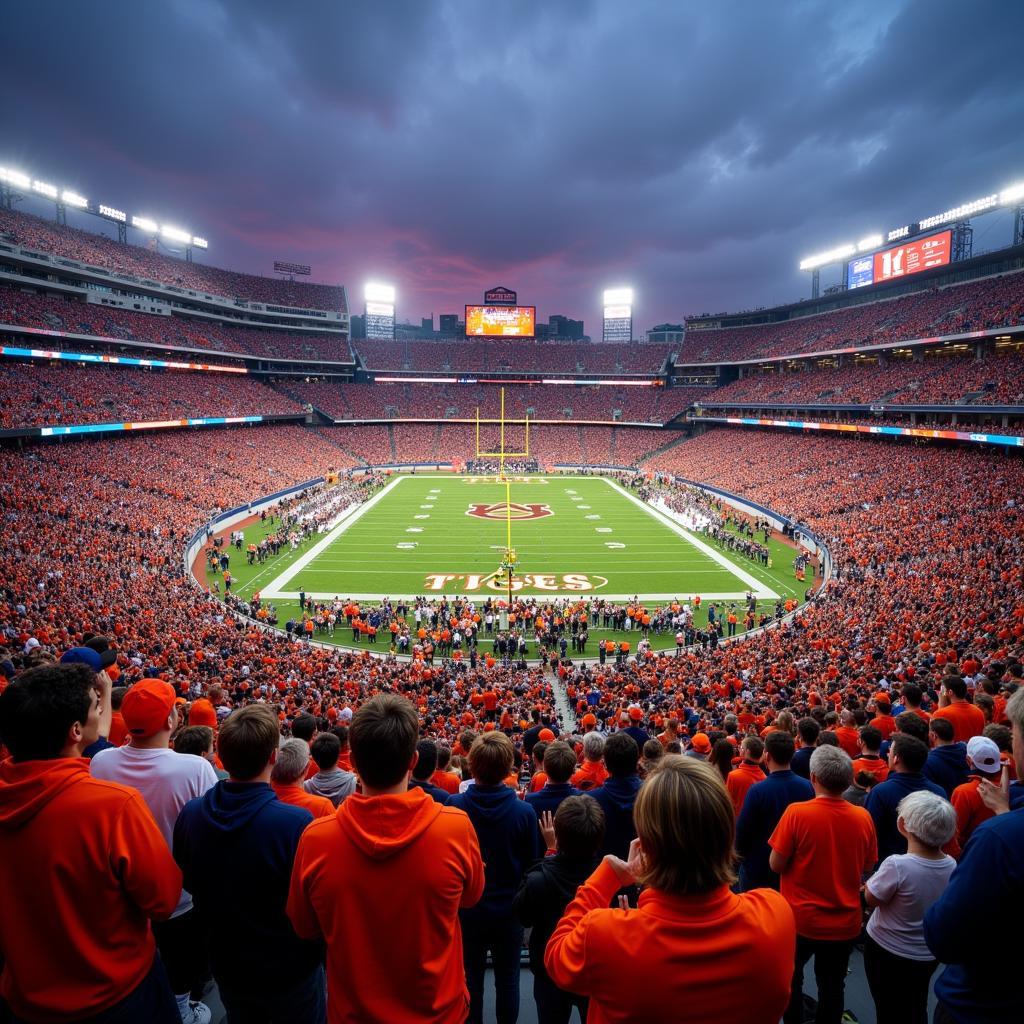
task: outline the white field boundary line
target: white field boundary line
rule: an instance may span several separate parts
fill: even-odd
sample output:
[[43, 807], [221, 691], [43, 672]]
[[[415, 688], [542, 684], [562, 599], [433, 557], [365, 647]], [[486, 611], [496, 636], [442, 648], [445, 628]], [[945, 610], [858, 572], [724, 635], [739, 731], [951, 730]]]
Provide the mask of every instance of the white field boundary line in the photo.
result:
[[600, 477], [611, 487], [692, 545], [748, 586], [757, 599], [776, 599], [780, 596], [773, 590], [766, 587], [753, 576], [738, 567], [722, 554], [699, 539], [682, 525], [671, 515], [653, 507], [627, 491], [614, 481], [607, 477]]
[[[487, 595], [501, 599], [507, 593], [489, 588], [469, 592], [458, 589], [447, 588], [443, 590], [421, 590], [415, 593], [355, 593], [347, 591], [306, 591], [306, 596], [315, 600], [332, 600], [336, 597], [357, 600], [379, 600], [386, 596], [393, 601], [399, 599], [454, 597], [468, 598], [479, 605]], [[552, 601], [563, 599], [579, 599], [588, 600], [592, 598], [616, 602], [633, 601], [634, 594], [606, 594], [598, 589], [588, 591], [549, 590], [545, 591], [523, 590], [514, 592], [515, 597], [530, 597]], [[675, 600], [685, 603], [692, 601], [692, 595], [676, 593], [643, 594], [642, 602], [667, 602]], [[711, 600], [744, 600], [747, 592], [701, 592], [702, 603]], [[298, 599], [298, 592], [283, 592], [272, 595], [278, 598]], [[335, 629], [343, 630], [348, 627], [344, 624], [338, 624]]]
[[[386, 496], [391, 490], [408, 477], [399, 475], [366, 502], [349, 510], [348, 514], [344, 514], [338, 524], [307, 552], [302, 555], [269, 584], [262, 592], [263, 598], [298, 598], [298, 591], [284, 593], [282, 589], [350, 527]], [[327, 595], [309, 595], [316, 597], [322, 597]]]

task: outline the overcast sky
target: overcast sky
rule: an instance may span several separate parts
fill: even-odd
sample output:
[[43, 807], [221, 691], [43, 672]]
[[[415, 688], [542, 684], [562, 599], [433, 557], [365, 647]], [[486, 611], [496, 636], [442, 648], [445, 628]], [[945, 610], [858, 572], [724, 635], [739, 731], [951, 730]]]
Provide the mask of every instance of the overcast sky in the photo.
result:
[[[1024, 179], [1024, 77], [1020, 74], [1024, 4], [1018, 0], [712, 1], [377, 0], [365, 3], [258, 0], [136, 0], [130, 2], [33, 0], [5, 6], [0, 162], [122, 209], [172, 221], [210, 239], [209, 263], [270, 274], [274, 258], [312, 264], [315, 280], [345, 283], [354, 309], [369, 278], [396, 283], [399, 319], [459, 310], [493, 284], [510, 286], [545, 319], [554, 312], [583, 318], [598, 337], [601, 288], [626, 283], [635, 286], [637, 328], [703, 311], [737, 310], [809, 296], [809, 277], [796, 269], [801, 256], [932, 214]], [[1005, 245], [1011, 232], [1005, 215], [976, 222], [976, 249]]]

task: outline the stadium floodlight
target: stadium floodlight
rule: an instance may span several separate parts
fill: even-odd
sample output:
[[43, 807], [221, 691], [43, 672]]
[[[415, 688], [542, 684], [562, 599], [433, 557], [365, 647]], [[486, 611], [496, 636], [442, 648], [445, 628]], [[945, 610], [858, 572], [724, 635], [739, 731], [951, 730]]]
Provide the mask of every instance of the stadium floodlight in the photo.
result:
[[147, 233], [154, 234], [158, 233], [159, 228], [156, 222], [149, 218], [138, 216], [132, 216], [132, 226]]
[[973, 215], [990, 209], [998, 204], [1000, 198], [998, 194], [993, 194], [977, 200], [967, 203], [934, 216], [919, 221], [919, 227], [922, 231], [947, 222], [966, 219]]
[[856, 253], [856, 247], [851, 243], [849, 243], [804, 259], [799, 266], [799, 270], [813, 270], [834, 263], [839, 262]]
[[369, 302], [383, 303], [388, 304], [394, 304], [396, 296], [396, 291], [394, 286], [385, 284], [371, 282], [366, 284], [364, 288], [364, 299]]
[[31, 186], [31, 180], [29, 176], [21, 172], [7, 168], [0, 168], [0, 180], [15, 188], [23, 190], [30, 190]]
[[604, 306], [619, 305], [632, 306], [634, 295], [632, 288], [624, 287], [603, 290], [603, 294]]
[[121, 222], [126, 222], [127, 218], [126, 213], [118, 209], [103, 205], [99, 205], [98, 210], [100, 215]]
[[887, 241], [890, 242], [896, 241], [906, 237], [910, 234], [910, 225], [905, 225], [889, 231], [887, 237]]
[[862, 252], [880, 247], [883, 243], [883, 236], [880, 234], [875, 234], [866, 237], [858, 242], [858, 251]]
[[69, 190], [64, 190], [61, 195], [61, 201], [62, 203], [80, 208], [86, 208], [88, 205], [88, 200], [79, 194]]
[[204, 238], [196, 236], [192, 238], [192, 245], [198, 248], [204, 249], [208, 249], [208, 241]]
[[1009, 205], [1024, 201], [1024, 182], [1020, 182], [1003, 190], [1000, 194], [1000, 203], [1004, 205]]
[[39, 193], [51, 199], [57, 199], [58, 193], [57, 187], [49, 183], [37, 180], [32, 180], [32, 191]]
[[160, 232], [163, 237], [175, 241], [190, 244], [192, 238], [191, 233], [170, 225], [163, 225]]

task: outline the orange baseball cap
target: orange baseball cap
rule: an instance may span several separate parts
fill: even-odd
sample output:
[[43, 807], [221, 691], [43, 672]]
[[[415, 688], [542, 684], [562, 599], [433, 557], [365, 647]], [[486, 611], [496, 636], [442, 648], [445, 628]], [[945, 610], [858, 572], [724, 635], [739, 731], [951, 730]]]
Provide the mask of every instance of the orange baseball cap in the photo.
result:
[[551, 742], [555, 740], [555, 734], [551, 729], [545, 728], [540, 730], [538, 737], [538, 741]]
[[693, 736], [691, 744], [692, 749], [700, 753], [710, 753], [711, 749], [711, 745], [709, 737], [704, 732], [699, 732]]
[[133, 737], [146, 738], [154, 735], [165, 728], [169, 717], [176, 705], [176, 695], [170, 684], [158, 679], [144, 679], [131, 686], [122, 700], [121, 712], [127, 730]]

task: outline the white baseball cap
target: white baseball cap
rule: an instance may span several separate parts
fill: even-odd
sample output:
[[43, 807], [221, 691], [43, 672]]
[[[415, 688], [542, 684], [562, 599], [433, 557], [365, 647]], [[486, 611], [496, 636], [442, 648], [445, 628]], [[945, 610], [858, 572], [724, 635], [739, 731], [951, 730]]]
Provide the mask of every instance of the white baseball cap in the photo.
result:
[[981, 736], [974, 736], [967, 742], [967, 755], [977, 769], [988, 774], [993, 774], [999, 771], [1001, 767], [1000, 751], [994, 741], [989, 738]]

